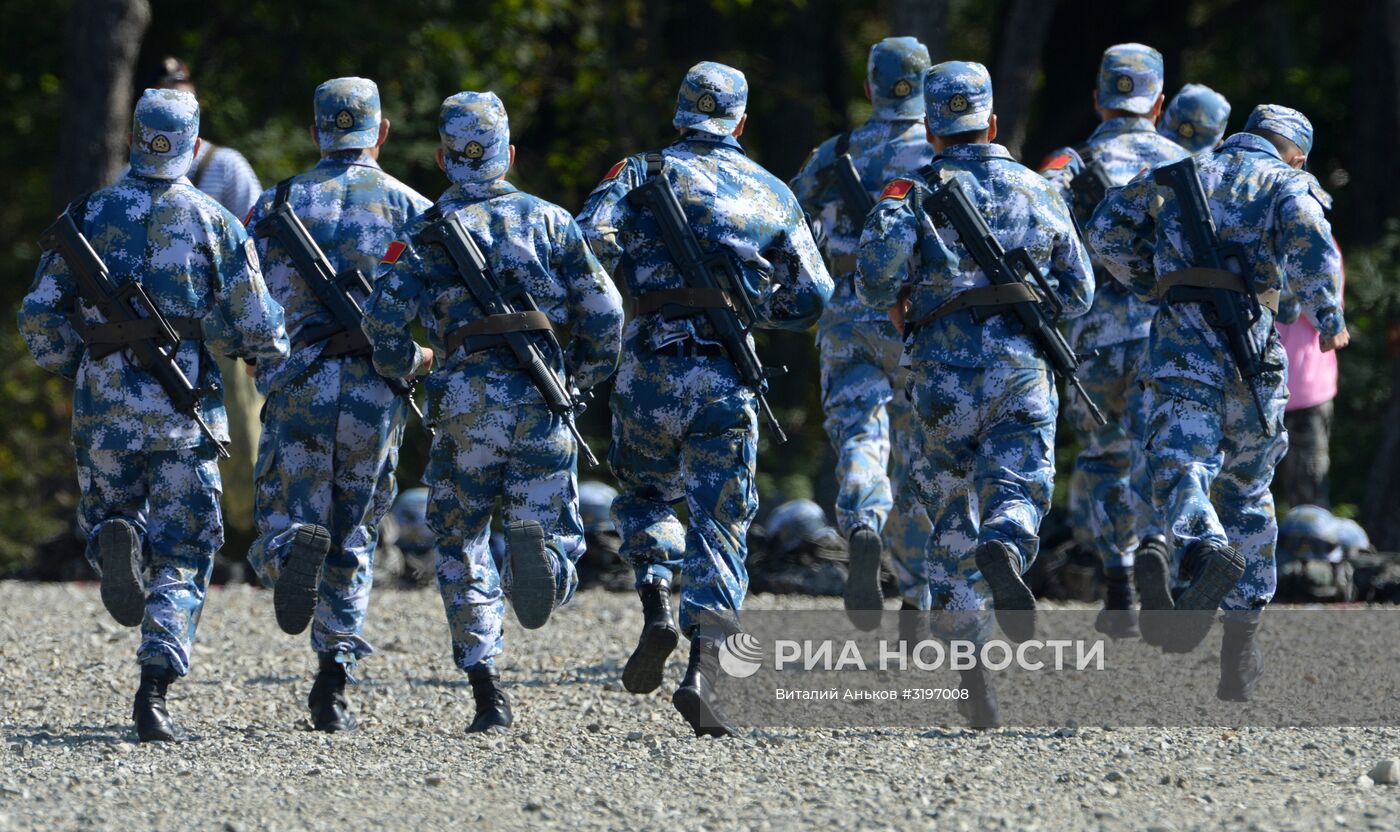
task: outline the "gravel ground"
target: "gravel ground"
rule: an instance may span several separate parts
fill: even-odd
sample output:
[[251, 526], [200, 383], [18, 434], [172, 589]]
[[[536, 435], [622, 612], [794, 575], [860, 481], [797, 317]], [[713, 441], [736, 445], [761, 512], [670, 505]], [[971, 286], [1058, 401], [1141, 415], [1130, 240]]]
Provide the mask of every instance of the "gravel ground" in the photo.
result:
[[[635, 829], [830, 828], [1043, 829], [1394, 829], [1400, 827], [1400, 786], [1373, 785], [1363, 776], [1380, 760], [1400, 755], [1400, 729], [1004, 729], [983, 734], [946, 726], [926, 729], [754, 731], [740, 740], [694, 739], [668, 703], [683, 662], [674, 660], [666, 687], [649, 697], [629, 696], [616, 681], [641, 619], [633, 595], [587, 592], [542, 631], [523, 632], [511, 621], [502, 669], [516, 706], [516, 728], [506, 736], [468, 737], [461, 733], [473, 713], [468, 686], [450, 662], [443, 614], [435, 592], [384, 591], [374, 597], [369, 631], [380, 652], [364, 664], [365, 681], [350, 693], [363, 730], [331, 738], [306, 730], [303, 705], [313, 670], [306, 641], [277, 631], [268, 594], [242, 587], [211, 592], [190, 677], [173, 688], [172, 709], [196, 738], [184, 746], [138, 746], [128, 725], [136, 634], [116, 627], [103, 612], [95, 586], [0, 583], [0, 829], [61, 828], [365, 829], [377, 827]], [[840, 600], [758, 596], [755, 608], [836, 606]]]

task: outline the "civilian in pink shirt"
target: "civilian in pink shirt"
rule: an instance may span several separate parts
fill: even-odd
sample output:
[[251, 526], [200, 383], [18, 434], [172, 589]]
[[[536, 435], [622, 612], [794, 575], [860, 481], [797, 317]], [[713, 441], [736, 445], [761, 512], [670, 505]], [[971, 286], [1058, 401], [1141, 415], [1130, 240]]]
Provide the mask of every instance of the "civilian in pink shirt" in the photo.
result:
[[[1338, 387], [1338, 367], [1336, 351], [1322, 352], [1318, 333], [1306, 319], [1299, 316], [1297, 303], [1286, 296], [1279, 311], [1277, 328], [1288, 357], [1288, 401], [1285, 413], [1285, 426], [1289, 435], [1288, 451], [1276, 470], [1276, 492], [1280, 502], [1293, 506], [1307, 504], [1330, 507], [1327, 478], [1330, 466], [1329, 443], [1334, 401]], [[1337, 278], [1344, 282], [1343, 274]]]

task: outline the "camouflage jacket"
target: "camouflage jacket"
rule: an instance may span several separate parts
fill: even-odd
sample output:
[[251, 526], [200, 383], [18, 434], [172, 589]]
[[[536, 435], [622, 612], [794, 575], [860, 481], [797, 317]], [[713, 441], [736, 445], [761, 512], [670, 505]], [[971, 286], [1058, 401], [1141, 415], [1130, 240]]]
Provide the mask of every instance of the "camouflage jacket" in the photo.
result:
[[[498, 281], [522, 286], [555, 326], [570, 329], [564, 354], [548, 358], [579, 388], [587, 390], [609, 377], [617, 367], [623, 318], [621, 300], [609, 276], [597, 262], [574, 219], [564, 209], [519, 190], [503, 179], [489, 182], [453, 185], [435, 203], [443, 216], [456, 213], [481, 250]], [[382, 375], [398, 377], [410, 375], [422, 359], [408, 328], [421, 319], [436, 354], [435, 370], [425, 380], [434, 420], [499, 406], [513, 406], [542, 400], [525, 373], [515, 368], [509, 352], [504, 347], [469, 353], [463, 347], [447, 354], [446, 340], [451, 331], [484, 317], [443, 248], [418, 241], [418, 235], [432, 219], [421, 214], [400, 226], [389, 246], [371, 297], [366, 303], [364, 329], [373, 344], [375, 366]], [[542, 336], [531, 336], [543, 345]]]
[[[665, 166], [660, 174], [672, 184], [700, 243], [712, 252], [727, 251], [736, 256], [760, 327], [803, 330], [816, 321], [832, 292], [832, 283], [795, 197], [785, 184], [748, 158], [736, 140], [692, 131], [662, 151]], [[662, 241], [657, 224], [648, 212], [635, 210], [625, 198], [630, 190], [646, 181], [645, 155], [636, 155], [618, 162], [588, 198], [578, 219], [593, 248], [609, 271], [622, 276], [631, 297], [655, 290], [681, 288], [686, 284]], [[689, 338], [712, 344], [707, 325], [694, 316], [666, 321], [657, 313], [629, 321], [628, 340], [638, 337], [650, 349]]]
[[[383, 171], [368, 152], [350, 150], [325, 156], [313, 169], [292, 179], [287, 200], [336, 272], [353, 267], [373, 281], [379, 261], [396, 229], [406, 220], [430, 207], [431, 202]], [[299, 343], [300, 332], [334, 322], [331, 315], [294, 269], [290, 258], [272, 237], [256, 239], [269, 290], [284, 308], [293, 351], [286, 361], [262, 363], [258, 369], [259, 388], [266, 394], [301, 375], [319, 356], [326, 342]], [[251, 210], [247, 224], [250, 231], [272, 210], [276, 188], [264, 191]]]
[[[1100, 124], [1085, 142], [1093, 160], [1102, 163], [1112, 187], [1122, 186], [1145, 170], [1183, 157], [1188, 154], [1180, 145], [1159, 134], [1148, 119], [1136, 116], [1111, 119]], [[1068, 334], [1071, 345], [1083, 352], [1148, 337], [1155, 310], [1154, 304], [1140, 300], [1111, 281], [1102, 281], [1092, 310], [1069, 326]], [[1072, 180], [1085, 169], [1086, 162], [1075, 148], [1062, 148], [1051, 155], [1042, 172], [1057, 188], [1082, 225], [1087, 223], [1095, 207], [1077, 205], [1071, 188]]]
[[[201, 319], [205, 342], [181, 341], [176, 360], [193, 385], [208, 390], [201, 403], [204, 417], [220, 440], [228, 440], [228, 425], [222, 402], [220, 372], [210, 353], [254, 360], [277, 360], [289, 350], [282, 310], [265, 287], [254, 245], [237, 219], [211, 198], [195, 189], [185, 177], [169, 181], [130, 174], [113, 185], [95, 192], [87, 199], [84, 217], [74, 218], [119, 287], [139, 280], [165, 317]], [[41, 258], [34, 283], [18, 314], [19, 327], [37, 364], [75, 382], [73, 429], [74, 442], [98, 450], [168, 450], [199, 446], [204, 438], [190, 417], [177, 411], [155, 379], [120, 350], [92, 361], [69, 317], [76, 311], [86, 327], [103, 321], [94, 308], [82, 301], [67, 265], [55, 252]]]
[[[1290, 168], [1266, 139], [1249, 134], [1235, 134], [1216, 152], [1199, 156], [1199, 174], [1221, 242], [1243, 245], [1258, 291], [1287, 289], [1323, 338], [1334, 336], [1344, 328], [1339, 292], [1340, 258], [1324, 215], [1325, 194], [1311, 174]], [[1110, 194], [1092, 217], [1086, 234], [1106, 267], [1145, 300], [1154, 297], [1157, 277], [1194, 265], [1184, 243], [1180, 209], [1172, 191], [1158, 187], [1149, 176], [1142, 176]], [[1181, 377], [1224, 388], [1236, 372], [1220, 335], [1206, 323], [1198, 304], [1163, 304], [1153, 331], [1151, 371], [1155, 377]], [[1257, 344], [1266, 345], [1268, 362], [1284, 364], [1284, 351], [1274, 335], [1273, 316], [1266, 308], [1251, 332]]]
[[[840, 282], [832, 299], [832, 306], [838, 305], [856, 321], [883, 321], [887, 310], [871, 308], [860, 303], [846, 282], [854, 277], [854, 262], [864, 221], [844, 206], [835, 166], [840, 136], [834, 136], [815, 148], [790, 184], [803, 209], [820, 221], [826, 231], [825, 252], [831, 264], [831, 276]], [[849, 152], [862, 184], [874, 200], [889, 180], [915, 173], [930, 162], [933, 154], [926, 135], [923, 117], [898, 119], [873, 117], [849, 134]], [[838, 266], [847, 259], [853, 264], [844, 270]]]
[[[914, 256], [917, 281], [911, 292], [910, 320], [922, 319], [967, 289], [989, 284], [951, 228], [933, 221], [922, 206], [932, 187], [955, 176], [1006, 251], [1024, 246], [1064, 305], [1067, 318], [1083, 314], [1093, 300], [1094, 288], [1089, 258], [1076, 233], [1068, 208], [1051, 184], [1014, 160], [1004, 147], [994, 144], [964, 144], [947, 148], [920, 177], [894, 180], [866, 221], [861, 240], [856, 286], [862, 300], [871, 307], [888, 309], [895, 304], [904, 276], [905, 261]], [[969, 368], [1044, 368], [1048, 366], [1035, 345], [1009, 315], [996, 315], [979, 324], [970, 309], [948, 315], [921, 328], [907, 349], [917, 364], [927, 361]]]

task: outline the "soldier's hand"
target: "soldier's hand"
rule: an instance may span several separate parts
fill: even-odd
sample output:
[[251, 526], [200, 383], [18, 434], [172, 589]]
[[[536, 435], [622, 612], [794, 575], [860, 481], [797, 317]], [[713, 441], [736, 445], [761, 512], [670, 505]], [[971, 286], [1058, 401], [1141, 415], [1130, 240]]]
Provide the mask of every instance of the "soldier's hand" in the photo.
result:
[[904, 327], [905, 321], [909, 307], [909, 300], [901, 298], [897, 303], [888, 310], [888, 318], [900, 333], [904, 333]]
[[1326, 352], [1342, 349], [1348, 346], [1350, 341], [1349, 331], [1345, 328], [1335, 336], [1322, 339], [1320, 343], [1321, 351]]
[[422, 354], [421, 362], [414, 372], [414, 376], [426, 375], [431, 372], [434, 360], [434, 350], [430, 347], [424, 346], [420, 346]]

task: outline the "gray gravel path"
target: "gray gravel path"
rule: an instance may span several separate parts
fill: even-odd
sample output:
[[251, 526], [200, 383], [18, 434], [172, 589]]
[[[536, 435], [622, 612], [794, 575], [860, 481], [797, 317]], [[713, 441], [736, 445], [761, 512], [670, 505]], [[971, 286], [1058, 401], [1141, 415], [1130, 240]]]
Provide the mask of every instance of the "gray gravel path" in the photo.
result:
[[[668, 696], [682, 669], [678, 655], [662, 691], [642, 698], [624, 693], [616, 681], [641, 619], [633, 596], [589, 591], [543, 631], [523, 632], [511, 620], [503, 671], [516, 705], [517, 727], [508, 735], [470, 739], [461, 733], [473, 713], [468, 687], [451, 664], [441, 606], [435, 592], [380, 591], [372, 602], [370, 636], [378, 648], [352, 698], [364, 730], [331, 738], [305, 730], [303, 703], [313, 671], [306, 641], [277, 631], [268, 594], [243, 587], [211, 592], [190, 677], [174, 687], [173, 709], [197, 740], [184, 746], [138, 746], [128, 726], [136, 635], [111, 623], [93, 586], [0, 584], [0, 829], [99, 828], [325, 829], [414, 828], [720, 829], [797, 827], [931, 829], [1400, 829], [1400, 788], [1358, 780], [1379, 760], [1400, 755], [1400, 729], [1141, 729], [1057, 731], [1009, 729], [983, 734], [945, 726], [926, 730], [758, 730], [740, 741], [695, 740], [670, 708]], [[753, 607], [836, 606], [840, 600], [760, 597]]]

